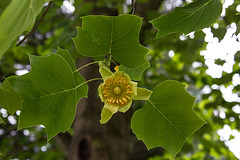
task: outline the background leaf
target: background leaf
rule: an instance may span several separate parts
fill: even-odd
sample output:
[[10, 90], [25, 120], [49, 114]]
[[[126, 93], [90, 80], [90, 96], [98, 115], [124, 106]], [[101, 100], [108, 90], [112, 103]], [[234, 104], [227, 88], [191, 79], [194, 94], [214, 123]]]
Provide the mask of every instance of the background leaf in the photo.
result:
[[151, 22], [158, 31], [156, 38], [160, 38], [168, 34], [176, 32], [181, 32], [185, 34], [187, 34], [193, 31], [196, 31], [210, 26], [220, 15], [222, 11], [222, 5], [220, 1], [218, 0], [198, 0], [198, 1], [191, 3], [190, 4], [183, 7], [176, 8], [172, 13], [164, 15], [152, 20]]
[[78, 35], [73, 40], [77, 49], [79, 53], [83, 55], [92, 57], [101, 56], [105, 55], [110, 54], [120, 63], [127, 67], [131, 68], [138, 67], [146, 63], [145, 58], [144, 60], [145, 55], [149, 50], [143, 46], [139, 42], [139, 34], [142, 23], [142, 19], [140, 17], [133, 15], [122, 15], [114, 17], [106, 16], [91, 16], [86, 16], [82, 17], [83, 22], [82, 23], [82, 27], [78, 27]]
[[211, 28], [211, 32], [212, 32], [215, 38], [216, 36], [219, 40], [220, 41], [223, 39], [226, 33], [227, 29], [225, 28], [220, 29], [219, 27], [219, 29]]
[[7, 6], [11, 1], [12, 0], [4, 0], [0, 1], [0, 17], [2, 13]]
[[141, 66], [137, 68], [128, 68], [123, 65], [120, 65], [119, 67], [119, 71], [123, 71], [129, 75], [132, 80], [139, 81], [141, 80], [143, 72], [150, 67], [150, 64], [148, 60], [147, 63], [146, 63]]
[[10, 82], [17, 93], [22, 97], [23, 101], [23, 107], [20, 116], [19, 124], [17, 129], [20, 129], [42, 124], [46, 127], [48, 135], [48, 141], [59, 132], [65, 132], [71, 125], [75, 117], [76, 109], [77, 104], [81, 97], [86, 96], [87, 92], [87, 84], [84, 83], [85, 81], [76, 70], [69, 54], [67, 51], [59, 49], [57, 54], [52, 54], [49, 56], [37, 56], [29, 55], [29, 57], [32, 69], [29, 73], [22, 76], [8, 78], [9, 82]]
[[[0, 124], [5, 124], [5, 123], [1, 117], [0, 118]], [[1, 152], [0, 154], [1, 156]]]
[[235, 33], [237, 36], [240, 32], [240, 22], [238, 22], [237, 27], [236, 33]]
[[7, 79], [0, 85], [0, 106], [6, 109], [10, 114], [14, 114], [17, 110], [21, 110], [22, 106], [22, 100], [20, 96], [16, 93], [12, 86]]
[[0, 59], [3, 55], [11, 45], [12, 42], [25, 31], [30, 31], [33, 26], [35, 22], [35, 19], [41, 10], [43, 6], [49, 0], [24, 0], [26, 1], [18, 0], [12, 0], [12, 1], [9, 6], [5, 9], [0, 18], [0, 46], [1, 44], [0, 51]]
[[184, 85], [176, 81], [169, 80], [163, 82], [156, 86], [150, 98], [145, 106], [134, 113], [131, 123], [132, 129], [136, 136], [145, 143], [148, 149], [160, 146], [164, 148], [168, 151], [174, 156], [179, 152], [187, 138], [203, 125], [204, 121], [199, 118], [192, 110], [192, 106], [194, 103], [195, 98], [188, 93], [184, 88]]

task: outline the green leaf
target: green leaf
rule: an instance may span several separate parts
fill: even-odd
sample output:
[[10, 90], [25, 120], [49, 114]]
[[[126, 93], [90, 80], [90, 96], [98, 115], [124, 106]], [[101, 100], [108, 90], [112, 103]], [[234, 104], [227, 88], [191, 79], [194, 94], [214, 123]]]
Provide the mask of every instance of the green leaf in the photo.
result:
[[223, 39], [226, 33], [227, 29], [225, 28], [219, 28], [217, 29], [211, 28], [211, 32], [212, 32], [215, 38], [216, 36], [219, 40], [220, 41]]
[[[78, 73], [74, 62], [69, 52], [66, 50], [59, 48], [56, 54], [57, 54], [61, 56], [67, 61], [71, 68], [74, 75], [75, 81], [79, 84], [85, 81], [85, 79]], [[81, 97], [87, 97], [87, 93], [88, 87], [86, 84], [78, 88], [77, 89], [78, 94], [77, 95], [77, 99], [81, 99]], [[85, 91], [87, 92], [82, 92]]]
[[237, 26], [237, 30], [235, 34], [238, 35], [240, 32], [240, 22], [238, 22]]
[[176, 81], [169, 80], [163, 82], [156, 86], [150, 98], [145, 106], [135, 112], [132, 118], [131, 125], [133, 131], [139, 139], [143, 141], [146, 145], [148, 149], [161, 146], [171, 153], [175, 157], [182, 147], [187, 138], [202, 126], [205, 122], [196, 115], [192, 109], [192, 105], [194, 104], [195, 98], [185, 91], [184, 85]]
[[173, 12], [169, 14], [163, 15], [151, 21], [154, 27], [158, 29], [158, 32], [156, 38], [160, 38], [168, 34], [176, 32], [181, 32], [185, 34], [187, 34], [193, 31], [201, 30], [202, 29], [206, 27], [209, 27], [220, 15], [222, 11], [222, 3], [218, 0], [199, 0], [197, 1], [189, 4], [183, 7], [176, 8]]
[[9, 82], [7, 78], [0, 86], [0, 106], [6, 109], [9, 113], [13, 115], [17, 110], [21, 110], [22, 106], [22, 100], [20, 96], [16, 93], [12, 86]]
[[86, 16], [82, 17], [82, 27], [77, 27], [78, 33], [77, 37], [73, 38], [76, 47], [79, 53], [85, 56], [95, 57], [110, 54], [120, 63], [127, 67], [132, 68], [139, 67], [145, 63], [145, 58], [144, 60], [145, 55], [149, 50], [143, 46], [139, 42], [139, 34], [142, 23], [142, 19], [140, 17], [133, 15], [122, 15], [114, 17], [106, 16], [96, 16], [92, 15], [90, 16]]
[[0, 124], [5, 124], [5, 123], [1, 117], [0, 118]]
[[9, 4], [11, 1], [12, 0], [4, 0], [0, 1], [0, 17], [1, 15], [4, 10]]
[[23, 0], [25, 1], [19, 0], [12, 0], [12, 1], [4, 11], [1, 16], [0, 19], [0, 59], [7, 50], [11, 45], [12, 42], [25, 31], [30, 31], [34, 24], [37, 16], [40, 12], [43, 6], [49, 0]]
[[71, 125], [74, 119], [76, 111], [76, 107], [81, 97], [86, 97], [87, 93], [87, 85], [84, 79], [76, 70], [69, 54], [66, 50], [59, 49], [56, 54], [52, 54], [48, 56], [37, 56], [29, 55], [30, 63], [32, 68], [30, 72], [22, 76], [17, 77], [13, 77], [7, 78], [12, 85], [15, 90], [21, 97], [23, 101], [23, 105], [20, 117], [18, 128], [19, 129], [25, 128], [37, 125], [43, 125], [46, 127], [48, 135], [48, 140], [49, 140], [60, 132], [65, 132]]
[[123, 65], [120, 65], [119, 67], [119, 71], [123, 71], [129, 75], [131, 79], [136, 81], [140, 81], [142, 76], [143, 72], [150, 67], [150, 64], [148, 60], [147, 63], [146, 63], [141, 66], [137, 68], [128, 68]]

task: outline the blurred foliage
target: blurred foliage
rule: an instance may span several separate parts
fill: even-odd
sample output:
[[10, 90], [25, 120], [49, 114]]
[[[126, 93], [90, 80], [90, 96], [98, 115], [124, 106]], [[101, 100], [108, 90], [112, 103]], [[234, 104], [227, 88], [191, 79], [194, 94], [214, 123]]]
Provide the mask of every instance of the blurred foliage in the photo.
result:
[[[197, 98], [194, 109], [207, 123], [192, 136], [187, 140], [183, 148], [176, 158], [180, 160], [201, 159], [207, 160], [222, 159], [236, 159], [222, 140], [218, 134], [218, 130], [222, 129], [224, 125], [228, 125], [239, 132], [240, 128], [240, 118], [239, 113], [234, 112], [233, 107], [239, 103], [234, 101], [229, 103], [223, 96], [223, 92], [220, 88], [229, 86], [233, 87], [233, 91], [239, 96], [240, 85], [233, 85], [232, 80], [234, 75], [240, 73], [240, 52], [236, 53], [234, 59], [235, 62], [232, 73], [223, 73], [222, 78], [213, 78], [205, 72], [209, 69], [205, 63], [204, 57], [200, 55], [200, 51], [206, 49], [207, 43], [204, 41], [205, 35], [202, 31], [195, 32], [194, 37], [183, 35], [177, 33], [169, 35], [157, 40], [153, 40], [156, 34], [156, 30], [145, 21], [140, 37], [140, 42], [151, 50], [148, 56], [151, 66], [148, 70], [144, 72], [140, 85], [152, 89], [160, 82], [169, 79], [177, 80], [187, 85], [187, 91]], [[81, 16], [92, 14], [113, 15], [130, 12], [130, 4], [126, 4], [122, 1], [100, 0], [95, 3], [91, 1], [78, 0], [73, 3], [75, 10], [72, 14], [63, 6], [63, 0], [55, 0], [53, 5], [40, 25], [37, 30], [21, 47], [15, 47], [14, 43], [4, 56], [0, 64], [0, 81], [22, 69], [29, 70], [27, 53], [37, 55], [46, 55], [57, 50], [58, 47], [66, 49], [76, 58], [82, 57], [77, 52], [70, 37], [75, 37], [77, 32], [76, 26], [81, 26]], [[18, 114], [10, 117], [2, 108], [0, 115], [6, 123], [6, 125], [1, 125], [0, 132], [0, 152], [4, 155], [0, 156], [3, 160], [12, 158], [27, 159], [64, 159], [64, 155], [53, 139], [47, 144], [45, 130], [40, 127], [36, 127], [25, 130], [16, 131], [17, 125], [10, 123], [12, 119], [18, 120]], [[133, 135], [130, 142], [130, 160], [162, 160], [173, 159], [171, 155], [160, 148], [153, 149], [148, 151], [142, 142], [136, 140], [135, 136]], [[240, 4], [240, 0], [235, 0], [233, 4], [226, 9], [226, 15], [217, 21], [218, 27], [211, 27], [214, 37], [218, 37], [219, 40], [223, 39], [226, 30], [232, 22], [237, 24], [240, 20], [240, 15], [236, 15], [236, 6]], [[174, 1], [166, 0], [159, 6], [159, 10], [149, 10], [143, 20], [150, 20], [164, 13], [169, 12], [165, 6], [171, 2], [174, 7]], [[224, 60], [219, 59], [214, 62], [222, 67], [225, 63]], [[136, 109], [140, 107], [144, 102], [140, 101], [133, 104]], [[147, 3], [149, 0], [137, 0], [137, 3]], [[209, 92], [204, 92], [204, 87], [209, 87]], [[221, 116], [221, 111], [225, 111], [225, 118]], [[188, 2], [184, 1], [183, 5]]]
[[25, 129], [17, 131], [17, 126], [16, 121], [18, 117], [16, 114], [12, 116], [7, 114], [4, 110], [5, 109], [1, 109], [1, 116], [5, 117], [4, 120], [7, 124], [6, 125], [2, 125], [0, 129], [0, 150], [2, 154], [0, 158], [2, 160], [6, 160], [14, 158], [23, 159], [31, 159], [35, 160], [46, 159], [64, 159], [64, 154], [60, 151], [59, 147], [55, 144], [53, 140], [48, 143], [46, 141], [46, 131], [43, 127], [39, 126], [33, 128]]
[[4, 10], [11, 1], [12, 0], [4, 0], [6, 1], [1, 1], [0, 4], [0, 16]]

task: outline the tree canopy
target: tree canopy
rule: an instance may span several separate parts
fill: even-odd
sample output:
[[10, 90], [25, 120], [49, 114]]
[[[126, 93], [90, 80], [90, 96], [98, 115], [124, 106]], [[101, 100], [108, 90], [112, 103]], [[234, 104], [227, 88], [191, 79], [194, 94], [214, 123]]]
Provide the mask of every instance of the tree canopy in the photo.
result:
[[240, 66], [239, 45], [240, 1], [200, 0], [187, 1], [183, 0], [176, 1], [166, 0], [133, 0], [129, 1], [117, 0], [83, 0], [79, 1], [69, 0], [57, 0], [53, 1], [41, 0], [13, 0], [0, 2], [0, 124], [0, 151], [2, 159], [92, 159], [116, 160], [124, 159], [129, 160], [194, 159], [235, 159], [240, 158], [239, 152], [236, 148], [240, 135], [240, 108], [239, 104]]

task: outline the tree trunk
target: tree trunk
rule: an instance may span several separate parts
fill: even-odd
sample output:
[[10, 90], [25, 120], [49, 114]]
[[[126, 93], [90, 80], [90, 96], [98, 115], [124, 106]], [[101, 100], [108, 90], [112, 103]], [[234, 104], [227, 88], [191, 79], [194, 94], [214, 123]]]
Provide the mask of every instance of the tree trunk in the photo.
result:
[[[128, 118], [126, 119], [123, 114], [118, 113], [112, 117], [112, 118], [107, 124], [101, 125], [99, 121], [101, 112], [103, 105], [99, 98], [97, 94], [97, 88], [101, 82], [99, 81], [97, 82], [96, 81], [88, 83], [89, 87], [88, 98], [81, 99], [80, 104], [79, 102], [74, 124], [74, 133], [68, 154], [68, 159], [71, 160], [128, 160], [128, 150], [129, 126], [130, 122], [129, 122]], [[88, 80], [93, 78], [100, 77], [97, 65], [92, 65], [81, 70], [81, 74]], [[81, 66], [92, 61], [89, 57], [86, 59], [79, 59], [77, 65]]]
[[[75, 120], [73, 126], [73, 135], [70, 139], [68, 134], [59, 134], [55, 139], [62, 149], [65, 154], [68, 155], [68, 160], [137, 160], [144, 160], [148, 158], [151, 152], [147, 152], [145, 145], [140, 141], [136, 143], [131, 143], [137, 141], [135, 135], [131, 134], [130, 124], [130, 120], [134, 110], [131, 109], [124, 114], [122, 113], [117, 113], [112, 117], [110, 121], [105, 124], [101, 125], [99, 121], [101, 112], [103, 105], [98, 96], [97, 89], [101, 81], [95, 81], [88, 83], [89, 89], [88, 94], [88, 98], [83, 98], [79, 103], [77, 109]], [[164, 0], [150, 0], [146, 3], [137, 3], [136, 8], [136, 14], [140, 16], [145, 17], [148, 10], [157, 10], [159, 6]], [[100, 77], [97, 65], [91, 65], [82, 69], [80, 72], [84, 77], [87, 80], [94, 78]], [[92, 61], [89, 57], [84, 59], [77, 59], [77, 68], [86, 64]], [[106, 9], [106, 7], [102, 10], [109, 15], [117, 15], [117, 10]], [[93, 14], [99, 14], [104, 13], [101, 9], [94, 7]], [[83, 0], [89, 2], [96, 2], [96, 0]], [[147, 22], [146, 28], [152, 27]], [[162, 153], [162, 150], [159, 150], [158, 153]]]

